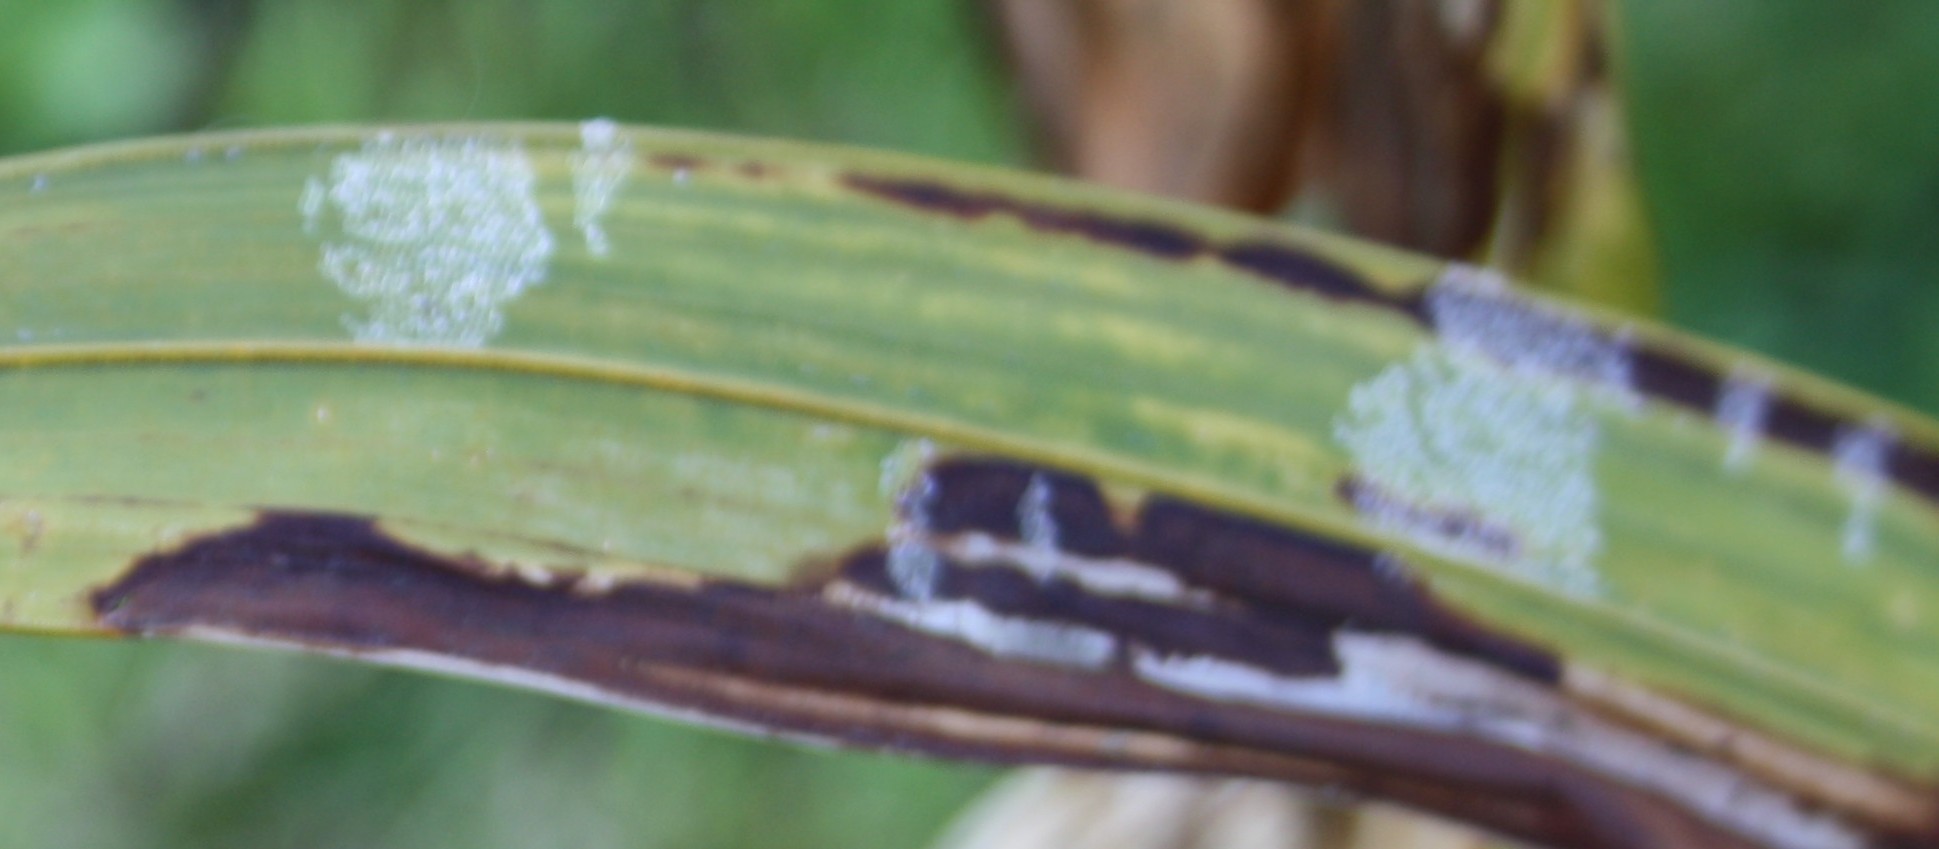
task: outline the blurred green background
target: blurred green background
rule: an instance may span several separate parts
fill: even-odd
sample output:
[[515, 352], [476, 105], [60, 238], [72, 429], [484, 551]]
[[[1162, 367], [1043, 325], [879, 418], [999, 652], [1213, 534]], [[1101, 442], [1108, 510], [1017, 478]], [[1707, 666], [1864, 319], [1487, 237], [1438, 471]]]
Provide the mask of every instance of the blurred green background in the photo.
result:
[[[766, 745], [492, 688], [253, 653], [12, 638], [0, 641], [0, 847], [917, 846], [991, 778], [988, 770]], [[626, 4], [429, 0], [406, 5], [359, 0], [0, 0], [0, 153], [185, 130], [319, 122], [613, 118], [621, 121], [825, 140], [1029, 167], [1028, 139], [987, 18], [968, 0], [658, 0]], [[1939, 412], [1939, 288], [1939, 111], [1939, 5], [1926, 0], [1833, 4], [1804, 0], [1623, 1], [1621, 54], [1646, 204], [1658, 238], [1667, 320], [1710, 336], [1763, 350], [1926, 410]]]

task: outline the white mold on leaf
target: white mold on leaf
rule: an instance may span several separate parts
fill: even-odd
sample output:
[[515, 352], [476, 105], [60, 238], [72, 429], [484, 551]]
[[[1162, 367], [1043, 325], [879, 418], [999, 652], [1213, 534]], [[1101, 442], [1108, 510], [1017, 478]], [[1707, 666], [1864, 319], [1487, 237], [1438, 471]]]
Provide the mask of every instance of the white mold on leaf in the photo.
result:
[[943, 567], [939, 555], [929, 541], [930, 521], [930, 507], [935, 490], [932, 478], [924, 473], [901, 496], [897, 517], [888, 530], [887, 574], [902, 596], [918, 601], [932, 598]]
[[580, 126], [581, 149], [572, 156], [571, 163], [575, 202], [574, 225], [581, 233], [589, 253], [597, 257], [607, 257], [611, 249], [602, 221], [613, 199], [632, 171], [634, 159], [633, 145], [621, 135], [615, 122], [604, 118], [587, 121]]
[[1724, 383], [1716, 405], [1715, 420], [1729, 439], [1722, 464], [1727, 471], [1740, 472], [1746, 470], [1763, 438], [1771, 406], [1771, 381], [1769, 377], [1740, 367], [1733, 370]]
[[479, 346], [503, 329], [503, 306], [545, 278], [554, 245], [535, 198], [535, 176], [529, 159], [517, 142], [487, 137], [404, 136], [384, 133], [333, 159], [327, 174], [309, 180], [299, 201], [307, 232], [324, 240], [320, 270], [347, 295], [365, 305], [365, 314], [345, 318], [355, 338], [366, 342]]
[[1561, 378], [1579, 389], [1602, 389], [1633, 405], [1636, 401], [1632, 379], [1633, 361], [1625, 335], [1607, 336], [1582, 319], [1517, 295], [1497, 271], [1453, 262], [1425, 295], [1429, 312], [1443, 346], [1478, 355], [1519, 376]]
[[930, 522], [929, 512], [936, 485], [927, 470], [935, 458], [935, 445], [927, 439], [903, 440], [880, 463], [878, 486], [880, 494], [894, 500], [894, 514], [885, 534], [888, 546], [887, 571], [898, 592], [910, 599], [925, 600], [931, 598], [942, 569], [940, 557], [929, 541]]
[[1017, 507], [1017, 514], [1022, 540], [1028, 547], [1053, 550], [1058, 548], [1058, 529], [1054, 517], [1051, 513], [1051, 489], [1048, 481], [1040, 472], [1032, 475]]
[[1601, 441], [1596, 404], [1631, 410], [1636, 402], [1627, 343], [1558, 310], [1519, 299], [1493, 273], [1455, 264], [1426, 296], [1439, 338], [1354, 388], [1334, 424], [1335, 437], [1351, 457], [1354, 478], [1344, 492], [1365, 520], [1433, 550], [1573, 595], [1592, 596], [1601, 590], [1594, 562], [1603, 545], [1595, 469]]
[[1500, 370], [1432, 347], [1355, 388], [1335, 425], [1336, 438], [1348, 449], [1361, 482], [1350, 491], [1354, 506], [1368, 522], [1406, 535], [1435, 550], [1508, 570], [1516, 576], [1578, 595], [1594, 594], [1599, 584], [1592, 562], [1602, 545], [1594, 467], [1599, 438], [1598, 425], [1577, 394], [1560, 385], [1534, 385], [1504, 377]]
[[1874, 423], [1859, 427], [1843, 429], [1837, 435], [1832, 450], [1837, 481], [1851, 502], [1842, 531], [1841, 553], [1846, 563], [1854, 566], [1868, 564], [1875, 554], [1877, 513], [1886, 490], [1888, 456], [1897, 437], [1886, 425]]

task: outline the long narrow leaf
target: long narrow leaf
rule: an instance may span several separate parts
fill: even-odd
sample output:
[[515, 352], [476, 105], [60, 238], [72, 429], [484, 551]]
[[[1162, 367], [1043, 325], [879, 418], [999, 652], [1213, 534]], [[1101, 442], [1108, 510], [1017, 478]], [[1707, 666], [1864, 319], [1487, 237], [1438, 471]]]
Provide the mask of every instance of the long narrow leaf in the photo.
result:
[[1939, 568], [1939, 429], [1877, 400], [1637, 321], [1528, 297], [1487, 273], [1227, 215], [1014, 174], [789, 144], [627, 130], [586, 125], [351, 128], [202, 136], [75, 150], [0, 163], [0, 529], [0, 626], [57, 633], [154, 635], [284, 646], [467, 675], [786, 735], [965, 757], [1239, 774], [1351, 788], [1561, 846], [1939, 846]]

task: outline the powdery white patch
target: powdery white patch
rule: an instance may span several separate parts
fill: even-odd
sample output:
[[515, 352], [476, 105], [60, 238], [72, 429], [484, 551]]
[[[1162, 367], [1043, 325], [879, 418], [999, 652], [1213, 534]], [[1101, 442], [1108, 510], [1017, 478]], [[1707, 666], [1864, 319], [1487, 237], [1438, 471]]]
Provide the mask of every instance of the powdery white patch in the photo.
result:
[[895, 511], [885, 534], [888, 546], [886, 571], [899, 592], [909, 598], [924, 600], [931, 598], [942, 569], [940, 557], [929, 543], [930, 511], [936, 488], [927, 470], [935, 455], [934, 443], [924, 440], [903, 440], [880, 464], [878, 486], [881, 494], [895, 501]]
[[1724, 382], [1717, 401], [1714, 418], [1729, 440], [1722, 464], [1726, 470], [1737, 472], [1745, 470], [1762, 440], [1771, 407], [1771, 378], [1745, 369], [1734, 369]]
[[1516, 295], [1496, 272], [1456, 263], [1449, 265], [1424, 298], [1437, 338], [1355, 388], [1334, 424], [1335, 437], [1350, 455], [1355, 475], [1347, 495], [1366, 521], [1444, 554], [1573, 595], [1590, 596], [1601, 591], [1594, 561], [1603, 546], [1595, 468], [1601, 440], [1597, 405], [1632, 410], [1639, 402], [1633, 387], [1633, 362], [1626, 337], [1606, 333], [1582, 319]]
[[1046, 478], [1040, 473], [1033, 473], [1017, 507], [1017, 515], [1021, 536], [1026, 545], [1036, 548], [1053, 549], [1058, 548], [1058, 528], [1050, 510], [1051, 488]]
[[1561, 378], [1588, 388], [1606, 390], [1628, 404], [1637, 403], [1633, 387], [1633, 359], [1625, 335], [1610, 336], [1580, 318], [1516, 294], [1498, 271], [1452, 262], [1425, 296], [1428, 309], [1440, 341], [1451, 348], [1479, 355], [1520, 376]]
[[630, 141], [619, 134], [618, 124], [602, 118], [585, 122], [580, 126], [581, 149], [570, 157], [575, 201], [574, 226], [581, 232], [589, 254], [605, 258], [610, 252], [610, 243], [601, 223], [614, 197], [633, 169], [634, 151]]
[[1542, 687], [1482, 663], [1443, 652], [1413, 637], [1345, 632], [1335, 633], [1334, 648], [1342, 669], [1333, 677], [1290, 677], [1235, 661], [1207, 656], [1164, 656], [1134, 648], [1133, 673], [1155, 685], [1202, 697], [1473, 736], [1571, 762], [1620, 781], [1677, 799], [1709, 820], [1767, 845], [1789, 849], [1860, 849], [1864, 839], [1834, 817], [1806, 810], [1783, 792], [1760, 783], [1754, 776], [1619, 726], [1581, 710]]
[[1886, 425], [1874, 423], [1859, 427], [1842, 429], [1835, 439], [1832, 451], [1837, 482], [1850, 499], [1850, 507], [1842, 530], [1841, 551], [1847, 565], [1862, 565], [1869, 562], [1875, 554], [1877, 513], [1885, 493], [1888, 455], [1897, 437]]
[[1408, 536], [1426, 547], [1575, 595], [1593, 595], [1600, 587], [1593, 561], [1602, 547], [1595, 468], [1599, 427], [1579, 393], [1564, 383], [1519, 380], [1484, 362], [1430, 345], [1351, 390], [1346, 410], [1335, 420], [1335, 438], [1346, 448], [1363, 483], [1350, 491], [1354, 507], [1372, 524]]
[[324, 239], [320, 268], [344, 293], [366, 306], [365, 316], [345, 318], [356, 339], [371, 342], [479, 346], [503, 329], [502, 306], [545, 278], [554, 245], [535, 198], [535, 176], [529, 159], [517, 142], [486, 137], [399, 136], [385, 132], [365, 142], [359, 150], [334, 157], [327, 175], [309, 180], [299, 201], [307, 232]]
[[887, 531], [888, 550], [886, 568], [889, 578], [904, 597], [926, 601], [932, 597], [943, 567], [939, 556], [927, 539], [931, 527], [930, 510], [935, 490], [932, 478], [924, 473], [901, 495], [896, 518]]
[[1108, 665], [1116, 649], [1117, 639], [1106, 631], [1058, 622], [1000, 615], [970, 600], [913, 600], [883, 597], [842, 584], [832, 584], [824, 593], [831, 602], [900, 623], [909, 628], [973, 646], [994, 656], [1094, 670]]

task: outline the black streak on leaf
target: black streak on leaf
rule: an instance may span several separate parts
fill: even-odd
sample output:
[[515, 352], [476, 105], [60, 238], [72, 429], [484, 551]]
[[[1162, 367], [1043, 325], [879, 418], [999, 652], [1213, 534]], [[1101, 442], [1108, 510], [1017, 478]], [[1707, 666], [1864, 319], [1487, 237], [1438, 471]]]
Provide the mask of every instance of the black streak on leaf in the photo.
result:
[[[1062, 550], [1093, 557], [1128, 556], [1172, 572], [1185, 584], [1215, 592], [1239, 610], [1259, 609], [1258, 619], [1297, 623], [1330, 631], [1342, 627], [1419, 637], [1446, 650], [1474, 657], [1541, 683], [1554, 685], [1560, 678], [1560, 661], [1547, 651], [1478, 626], [1446, 608], [1396, 567], [1381, 564], [1379, 554], [1165, 498], [1148, 499], [1127, 530], [1117, 526], [1093, 482], [1005, 460], [952, 460], [939, 461], [927, 474], [935, 491], [928, 509], [930, 529], [938, 533], [978, 531], [1011, 541], [1020, 538], [1017, 508], [1033, 475], [1050, 487], [1049, 509]], [[1249, 656], [1245, 661], [1273, 668]]]
[[[163, 635], [199, 629], [366, 656], [406, 651], [538, 674], [641, 707], [668, 707], [784, 732], [956, 758], [1244, 775], [1343, 788], [1437, 811], [1543, 844], [1590, 849], [1751, 849], [1752, 844], [1699, 818], [1671, 799], [1547, 755], [1476, 736], [1206, 698], [1152, 684], [1133, 670], [1127, 646], [1158, 656], [1220, 658], [1284, 677], [1324, 679], [1340, 672], [1331, 637], [1343, 631], [1403, 634], [1555, 690], [1561, 663], [1541, 648], [1490, 630], [1446, 608], [1392, 564], [1350, 546], [1171, 499], [1151, 497], [1129, 519], [1117, 520], [1093, 481], [1008, 461], [951, 459], [931, 466], [927, 532], [940, 537], [977, 532], [1018, 544], [1017, 506], [1033, 480], [1049, 490], [1042, 503], [1071, 556], [1122, 558], [1167, 571], [1212, 603], [1095, 594], [1073, 581], [989, 562], [970, 565], [940, 557], [933, 599], [968, 601], [995, 615], [1110, 633], [1115, 655], [1099, 667], [1005, 658], [830, 599], [836, 585], [887, 600], [897, 597], [883, 543], [860, 548], [824, 579], [784, 588], [723, 581], [602, 583], [571, 573], [520, 573], [472, 558], [440, 555], [403, 543], [363, 516], [303, 512], [264, 512], [255, 523], [147, 556], [90, 598], [100, 623], [125, 633]], [[1907, 847], [1939, 845], [1920, 836]]]
[[[589, 594], [570, 577], [537, 585], [501, 574], [476, 561], [441, 557], [398, 542], [361, 516], [285, 512], [264, 514], [256, 524], [143, 558], [119, 581], [92, 594], [102, 624], [132, 634], [166, 634], [204, 627], [260, 639], [365, 654], [410, 650], [545, 674], [643, 704], [665, 705], [781, 730], [876, 746], [983, 760], [1178, 769], [1329, 784], [1417, 805], [1552, 845], [1623, 849], [1663, 846], [1745, 847], [1662, 800], [1618, 785], [1574, 766], [1480, 740], [1202, 700], [1144, 683], [1118, 669], [1092, 671], [1000, 660], [962, 645], [829, 604], [809, 588], [777, 589], [722, 582], [690, 586], [632, 583]], [[1184, 756], [1148, 763], [1134, 750], [1061, 746], [1057, 736], [1082, 729], [1150, 734], [1182, 743]], [[980, 736], [957, 719], [925, 723], [924, 711], [936, 707], [1034, 723], [1051, 737]], [[847, 697], [864, 707], [834, 717], [814, 705], [830, 696]], [[767, 686], [765, 698], [723, 687], [752, 681]]]
[[[1432, 319], [1418, 293], [1387, 293], [1353, 272], [1303, 250], [1259, 239], [1221, 245], [1183, 228], [1085, 210], [1065, 209], [992, 192], [965, 190], [929, 180], [850, 174], [843, 181], [851, 188], [870, 196], [930, 212], [971, 220], [1006, 214], [1034, 229], [1079, 237], [1171, 261], [1209, 258], [1284, 287], [1338, 301], [1364, 304], [1389, 310], [1429, 327]], [[1710, 367], [1660, 345], [1638, 344], [1631, 348], [1635, 390], [1643, 396], [1705, 415], [1714, 412], [1724, 378]], [[1795, 397], [1774, 396], [1766, 431], [1771, 438], [1806, 451], [1829, 456], [1840, 432], [1865, 425], [1823, 410]], [[1891, 446], [1885, 469], [1890, 479], [1934, 504], [1939, 504], [1939, 449], [1898, 443]]]

